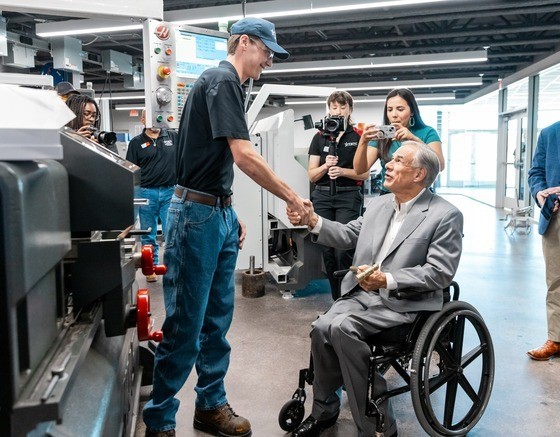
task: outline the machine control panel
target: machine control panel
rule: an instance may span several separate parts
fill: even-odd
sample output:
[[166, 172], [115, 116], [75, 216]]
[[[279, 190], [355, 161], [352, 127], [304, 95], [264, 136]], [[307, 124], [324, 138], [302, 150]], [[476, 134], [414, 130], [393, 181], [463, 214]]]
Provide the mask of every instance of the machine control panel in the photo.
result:
[[176, 82], [177, 78], [175, 70], [176, 66], [175, 49], [175, 30], [170, 24], [155, 20], [145, 20], [144, 25], [144, 67], [146, 102], [146, 123], [148, 127], [165, 128], [178, 128], [178, 116], [177, 99], [174, 92], [177, 86]]
[[204, 70], [218, 65], [220, 61], [227, 58], [227, 47], [228, 33], [186, 26], [177, 26], [155, 20], [147, 20], [144, 24], [144, 69], [146, 100], [146, 123], [148, 127], [157, 127], [178, 128], [182, 110], [193, 84]]

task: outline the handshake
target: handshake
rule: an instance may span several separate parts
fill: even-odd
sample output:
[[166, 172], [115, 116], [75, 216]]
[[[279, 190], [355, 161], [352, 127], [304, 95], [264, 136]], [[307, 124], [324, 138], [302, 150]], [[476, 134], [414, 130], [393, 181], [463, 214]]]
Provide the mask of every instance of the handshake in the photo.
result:
[[301, 204], [301, 205], [288, 205], [286, 209], [287, 216], [291, 224], [295, 226], [301, 226], [306, 225], [312, 228], [317, 224], [318, 218], [317, 214], [314, 211], [312, 202], [308, 199], [299, 199]]

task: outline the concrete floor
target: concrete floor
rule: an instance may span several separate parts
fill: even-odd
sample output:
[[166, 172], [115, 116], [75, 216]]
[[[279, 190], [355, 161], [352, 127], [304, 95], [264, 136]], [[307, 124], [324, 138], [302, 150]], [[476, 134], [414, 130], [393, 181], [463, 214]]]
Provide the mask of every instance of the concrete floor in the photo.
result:
[[[531, 361], [525, 353], [529, 349], [541, 345], [546, 339], [544, 264], [541, 251], [541, 240], [534, 225], [531, 233], [504, 231], [503, 212], [462, 195], [447, 195], [447, 199], [459, 207], [465, 216], [463, 255], [456, 278], [461, 287], [461, 299], [473, 304], [484, 317], [493, 338], [496, 360], [495, 382], [491, 398], [484, 416], [469, 436], [520, 436], [545, 437], [558, 435], [558, 414], [560, 410], [560, 357], [544, 362]], [[309, 332], [311, 322], [328, 308], [331, 302], [329, 287], [326, 280], [313, 281], [305, 290], [298, 291], [293, 299], [286, 299], [270, 284], [264, 297], [252, 299], [242, 297], [238, 286], [234, 319], [228, 338], [232, 346], [231, 364], [226, 380], [228, 399], [238, 414], [251, 420], [254, 437], [287, 436], [278, 425], [278, 413], [284, 403], [290, 399], [297, 386], [299, 369], [307, 366], [309, 357]], [[208, 435], [192, 428], [195, 375], [194, 371], [179, 395], [181, 404], [177, 418], [177, 435], [181, 437], [200, 437]], [[400, 437], [426, 436], [415, 415], [409, 393], [393, 399]], [[327, 437], [355, 437], [357, 433], [348, 406], [344, 405], [337, 424], [321, 435]], [[152, 311], [158, 326], [164, 319], [161, 291], [161, 281], [147, 285], [153, 292]], [[307, 387], [306, 417], [311, 408], [312, 389]], [[144, 436], [144, 425], [139, 419], [136, 436]], [[387, 375], [390, 381], [400, 382], [391, 369]], [[139, 276], [139, 286], [145, 286], [145, 280]], [[150, 391], [144, 388], [144, 396]]]

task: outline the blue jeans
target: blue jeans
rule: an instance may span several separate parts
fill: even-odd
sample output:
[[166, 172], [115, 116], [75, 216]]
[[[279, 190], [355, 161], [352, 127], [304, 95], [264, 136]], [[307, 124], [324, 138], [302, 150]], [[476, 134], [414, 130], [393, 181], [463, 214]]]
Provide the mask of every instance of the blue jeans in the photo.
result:
[[159, 253], [158, 246], [156, 242], [157, 233], [158, 219], [161, 220], [163, 233], [165, 236], [167, 221], [167, 214], [171, 199], [173, 195], [174, 187], [166, 187], [148, 188], [140, 187], [137, 192], [137, 197], [149, 200], [149, 204], [139, 208], [139, 212], [140, 224], [142, 229], [147, 229], [151, 226], [151, 232], [146, 235], [142, 235], [141, 239], [142, 245], [152, 244], [154, 248], [154, 264], [158, 264], [159, 260]]
[[220, 208], [187, 201], [173, 195], [169, 209], [165, 259], [168, 270], [163, 282], [166, 317], [163, 327], [163, 340], [156, 349], [152, 399], [144, 406], [143, 417], [146, 425], [155, 432], [175, 428], [175, 417], [180, 402], [174, 397], [186, 381], [194, 364], [198, 375], [198, 380], [195, 389], [197, 396], [195, 405], [197, 409], [211, 410], [227, 403], [223, 380], [229, 367], [230, 346], [225, 337], [232, 320], [234, 305], [234, 272], [238, 251], [238, 232], [239, 226], [236, 214], [232, 207]]

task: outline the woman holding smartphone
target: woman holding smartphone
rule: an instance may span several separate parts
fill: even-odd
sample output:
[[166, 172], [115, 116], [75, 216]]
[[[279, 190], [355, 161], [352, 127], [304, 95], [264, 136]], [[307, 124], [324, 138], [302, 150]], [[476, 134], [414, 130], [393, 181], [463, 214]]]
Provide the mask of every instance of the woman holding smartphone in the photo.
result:
[[[390, 125], [394, 127], [394, 132], [391, 132], [392, 138], [383, 138], [389, 129], [374, 124], [366, 125], [354, 157], [353, 163], [356, 173], [362, 173], [370, 169], [379, 158], [381, 163], [383, 179], [385, 174], [385, 164], [392, 159], [392, 155], [400, 146], [403, 141], [409, 140], [422, 142], [428, 145], [437, 154], [440, 164], [440, 172], [444, 167], [444, 160], [441, 141], [437, 132], [431, 127], [426, 125], [422, 120], [416, 99], [411, 91], [405, 88], [397, 88], [389, 92], [386, 98], [383, 124], [386, 126]], [[390, 192], [383, 188], [382, 195]]]

